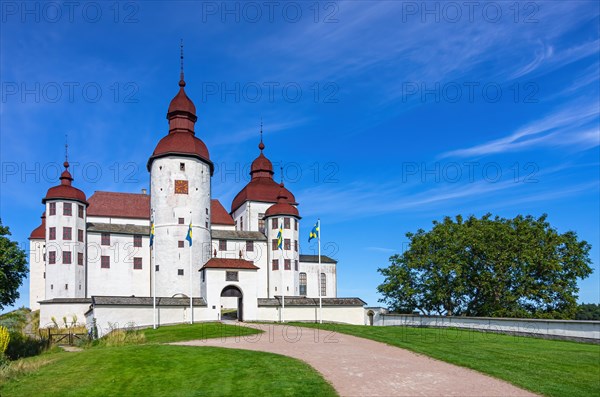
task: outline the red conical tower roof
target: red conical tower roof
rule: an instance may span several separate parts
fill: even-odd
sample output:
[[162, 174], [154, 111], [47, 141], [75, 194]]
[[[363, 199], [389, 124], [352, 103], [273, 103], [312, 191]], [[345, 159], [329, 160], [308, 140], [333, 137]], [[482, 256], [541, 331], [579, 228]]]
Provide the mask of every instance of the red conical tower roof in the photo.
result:
[[[184, 88], [186, 85], [183, 72], [183, 65], [180, 73], [179, 90], [175, 97], [171, 100], [166, 117], [169, 121], [169, 133], [160, 140], [149, 160], [147, 166], [149, 172], [154, 159], [171, 155], [177, 155], [197, 158], [205, 162], [210, 166], [211, 174], [214, 170], [213, 162], [211, 162], [208, 150], [204, 142], [195, 136], [194, 127], [197, 120], [195, 105], [187, 95]], [[183, 61], [183, 53], [181, 57]]]
[[61, 181], [60, 185], [54, 186], [48, 190], [46, 196], [42, 199], [42, 203], [44, 203], [48, 200], [53, 199], [62, 199], [73, 200], [78, 201], [86, 205], [89, 205], [86, 199], [85, 193], [78, 189], [72, 186], [73, 178], [68, 170], [69, 166], [68, 160], [63, 163], [65, 169], [62, 173], [59, 179]]
[[265, 213], [265, 217], [268, 217], [280, 215], [288, 215], [300, 218], [298, 209], [294, 206], [290, 204], [288, 200], [287, 189], [285, 189], [283, 182], [279, 184], [279, 190], [277, 199], [277, 203], [268, 208]]
[[[253, 201], [271, 203], [277, 203], [278, 197], [281, 189], [280, 185], [273, 180], [273, 167], [271, 162], [263, 153], [265, 146], [262, 139], [262, 124], [261, 126], [261, 140], [258, 146], [260, 153], [258, 157], [252, 162], [250, 174], [251, 180], [235, 197], [232, 203], [231, 212], [232, 213], [247, 201]], [[296, 205], [295, 197], [289, 190], [284, 187], [285, 194], [287, 202]]]

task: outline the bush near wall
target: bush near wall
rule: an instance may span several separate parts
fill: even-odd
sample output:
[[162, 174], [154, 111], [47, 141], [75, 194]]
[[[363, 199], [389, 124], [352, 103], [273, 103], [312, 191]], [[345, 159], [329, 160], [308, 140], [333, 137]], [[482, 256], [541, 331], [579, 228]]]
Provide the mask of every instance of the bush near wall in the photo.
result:
[[38, 355], [46, 349], [47, 345], [46, 341], [42, 339], [40, 340], [26, 336], [19, 332], [10, 332], [10, 340], [7, 348], [5, 354], [6, 357], [11, 360]]

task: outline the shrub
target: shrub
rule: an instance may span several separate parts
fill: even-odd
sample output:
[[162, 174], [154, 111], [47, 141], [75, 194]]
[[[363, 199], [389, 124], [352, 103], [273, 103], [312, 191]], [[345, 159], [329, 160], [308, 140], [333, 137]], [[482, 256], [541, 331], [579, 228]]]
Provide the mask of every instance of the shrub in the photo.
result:
[[20, 358], [34, 356], [43, 352], [47, 345], [46, 340], [38, 340], [24, 335], [19, 332], [10, 332], [10, 339], [5, 354], [11, 360], [16, 360]]
[[10, 340], [10, 336], [9, 332], [7, 328], [3, 326], [0, 326], [0, 357], [3, 357], [6, 350], [8, 346]]

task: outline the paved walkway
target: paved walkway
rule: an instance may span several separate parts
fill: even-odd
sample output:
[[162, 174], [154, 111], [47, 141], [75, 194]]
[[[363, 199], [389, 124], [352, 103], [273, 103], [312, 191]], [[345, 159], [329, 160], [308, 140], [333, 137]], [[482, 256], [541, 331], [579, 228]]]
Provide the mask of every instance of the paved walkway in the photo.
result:
[[370, 340], [328, 331], [280, 325], [255, 325], [250, 326], [264, 330], [266, 333], [237, 338], [233, 337], [172, 343], [176, 345], [201, 346], [211, 346], [271, 352], [296, 358], [305, 361], [322, 374], [342, 396], [532, 396], [535, 395], [502, 381], [471, 370], [419, 355], [403, 349]]

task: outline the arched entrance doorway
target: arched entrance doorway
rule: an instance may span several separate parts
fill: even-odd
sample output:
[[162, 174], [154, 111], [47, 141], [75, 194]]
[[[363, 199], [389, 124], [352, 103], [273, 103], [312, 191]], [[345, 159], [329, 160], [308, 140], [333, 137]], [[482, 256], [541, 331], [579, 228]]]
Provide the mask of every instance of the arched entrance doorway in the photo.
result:
[[374, 312], [371, 310], [370, 309], [367, 313], [369, 320], [369, 325], [372, 326], [373, 326], [374, 320]]
[[[235, 286], [231, 285], [225, 287], [222, 291], [220, 297], [226, 299], [221, 299], [221, 319], [236, 319], [239, 321], [243, 321], [243, 295], [241, 290]], [[237, 302], [232, 305], [232, 301]], [[232, 306], [236, 306], [235, 308]], [[231, 310], [235, 309], [235, 311]]]

